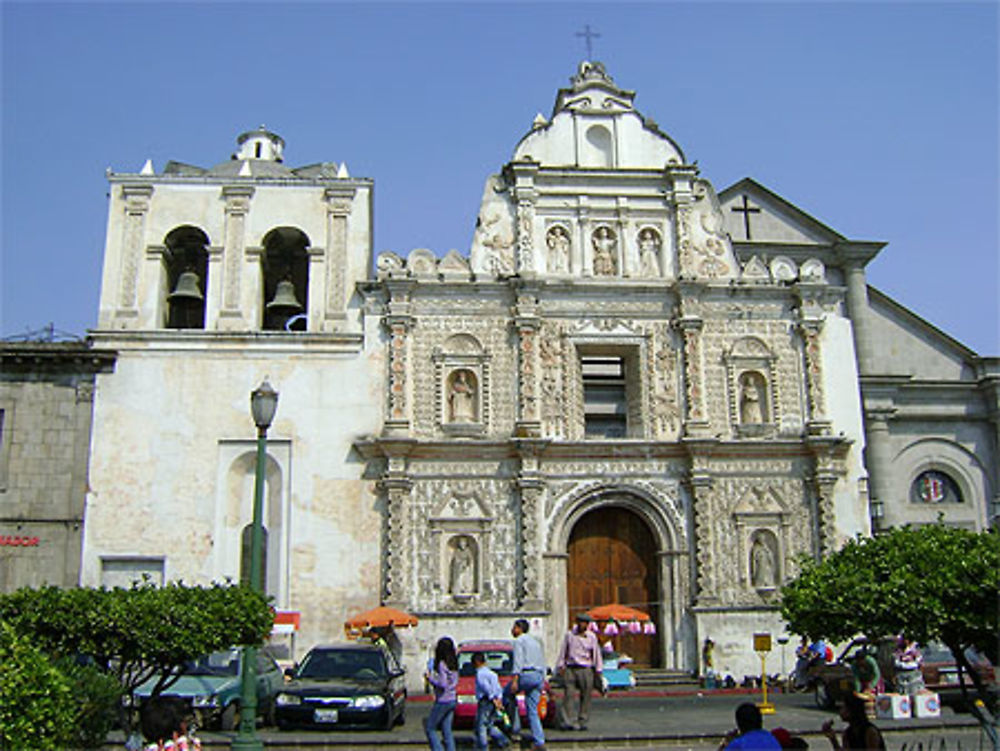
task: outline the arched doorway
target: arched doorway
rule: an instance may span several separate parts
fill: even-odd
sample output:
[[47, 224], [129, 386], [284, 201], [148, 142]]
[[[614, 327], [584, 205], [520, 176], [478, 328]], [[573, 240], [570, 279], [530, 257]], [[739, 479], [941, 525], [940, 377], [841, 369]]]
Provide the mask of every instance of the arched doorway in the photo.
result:
[[[567, 598], [570, 624], [577, 614], [596, 606], [617, 602], [639, 608], [649, 613], [655, 623], [659, 624], [659, 583], [657, 549], [653, 533], [648, 525], [637, 513], [620, 506], [605, 506], [587, 512], [575, 524], [569, 538], [567, 572]], [[641, 634], [622, 634], [613, 638], [616, 648], [634, 658], [636, 666], [648, 667], [662, 665], [658, 637]], [[602, 643], [608, 639], [601, 634]]]

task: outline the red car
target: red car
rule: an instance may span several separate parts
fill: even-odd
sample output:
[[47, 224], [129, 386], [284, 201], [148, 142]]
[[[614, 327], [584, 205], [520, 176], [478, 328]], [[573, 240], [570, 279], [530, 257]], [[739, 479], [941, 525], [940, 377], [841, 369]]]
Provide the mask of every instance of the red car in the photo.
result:
[[[512, 679], [513, 645], [512, 640], [497, 639], [493, 640], [474, 640], [461, 642], [457, 647], [459, 670], [459, 680], [457, 690], [457, 703], [454, 719], [455, 727], [469, 728], [473, 726], [477, 709], [475, 694], [475, 672], [472, 662], [472, 655], [480, 650], [486, 656], [486, 665], [497, 673], [501, 686], [505, 688]], [[554, 725], [556, 714], [556, 705], [546, 680], [543, 686], [538, 708], [539, 714], [545, 725]], [[527, 729], [528, 725], [523, 694], [519, 694], [517, 698], [522, 727]]]

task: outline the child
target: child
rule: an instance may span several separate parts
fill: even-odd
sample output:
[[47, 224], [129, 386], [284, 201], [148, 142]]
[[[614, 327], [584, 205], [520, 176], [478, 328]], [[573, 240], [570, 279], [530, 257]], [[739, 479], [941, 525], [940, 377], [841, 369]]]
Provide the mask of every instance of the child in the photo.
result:
[[184, 702], [176, 697], [158, 697], [146, 703], [142, 708], [140, 716], [140, 725], [142, 733], [148, 744], [144, 751], [200, 751], [201, 747], [200, 739], [188, 734], [187, 721], [187, 708]]
[[476, 671], [475, 692], [477, 707], [474, 729], [474, 742], [477, 749], [484, 750], [488, 748], [487, 734], [495, 740], [500, 749], [509, 746], [509, 740], [495, 725], [497, 713], [503, 710], [502, 690], [496, 673], [486, 665], [485, 653], [476, 651], [472, 657], [472, 663]]

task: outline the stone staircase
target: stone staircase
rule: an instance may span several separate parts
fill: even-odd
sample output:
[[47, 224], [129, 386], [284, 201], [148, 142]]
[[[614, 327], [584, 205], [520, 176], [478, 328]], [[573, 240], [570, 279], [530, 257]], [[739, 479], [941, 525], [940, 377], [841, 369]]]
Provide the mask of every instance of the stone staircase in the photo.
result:
[[687, 689], [696, 690], [699, 686], [698, 680], [685, 671], [674, 669], [652, 668], [634, 668], [633, 672], [636, 679], [636, 689], [641, 690], [645, 689], [662, 690], [667, 689], [680, 690]]

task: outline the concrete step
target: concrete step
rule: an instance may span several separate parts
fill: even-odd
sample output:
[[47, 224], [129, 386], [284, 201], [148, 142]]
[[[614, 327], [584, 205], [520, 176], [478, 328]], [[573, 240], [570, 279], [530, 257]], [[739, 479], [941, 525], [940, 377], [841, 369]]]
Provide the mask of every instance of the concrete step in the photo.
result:
[[651, 668], [638, 668], [633, 670], [636, 680], [636, 688], [649, 688], [669, 686], [673, 687], [680, 686], [686, 686], [697, 687], [698, 681], [685, 671], [673, 669]]

